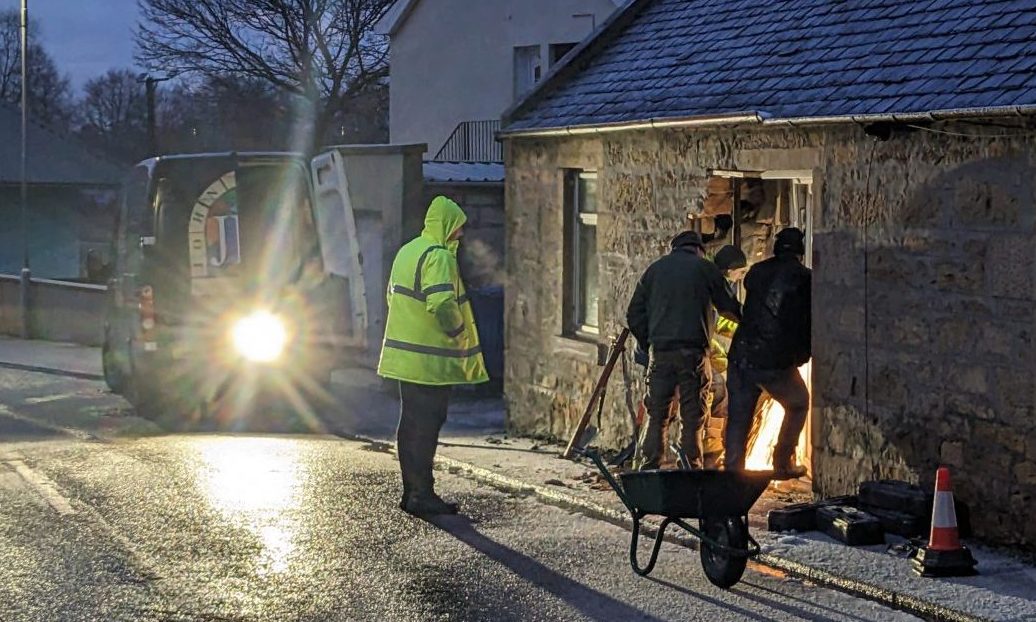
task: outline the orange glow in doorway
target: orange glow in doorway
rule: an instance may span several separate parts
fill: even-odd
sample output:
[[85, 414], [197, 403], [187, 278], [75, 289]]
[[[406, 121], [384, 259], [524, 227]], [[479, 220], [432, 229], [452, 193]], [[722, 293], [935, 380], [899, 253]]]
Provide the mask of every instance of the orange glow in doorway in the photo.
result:
[[[774, 399], [766, 398], [761, 411], [761, 420], [758, 434], [751, 443], [746, 461], [746, 468], [750, 470], [767, 470], [772, 468], [772, 455], [784, 417], [784, 410]], [[807, 451], [806, 428], [805, 426], [797, 443], [796, 454], [796, 462], [801, 465], [809, 466]], [[799, 372], [805, 381], [808, 388], [810, 381], [811, 361], [799, 368]]]

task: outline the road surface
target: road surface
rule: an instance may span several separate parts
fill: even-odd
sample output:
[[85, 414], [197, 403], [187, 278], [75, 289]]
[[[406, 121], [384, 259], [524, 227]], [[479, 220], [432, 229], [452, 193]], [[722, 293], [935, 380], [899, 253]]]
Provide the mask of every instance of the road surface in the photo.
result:
[[732, 591], [719, 590], [704, 580], [696, 552], [668, 544], [651, 579], [635, 576], [627, 564], [628, 532], [622, 528], [490, 488], [449, 473], [437, 473], [440, 493], [463, 504], [464, 515], [427, 521], [400, 512], [397, 463], [384, 447], [325, 434], [263, 434], [267, 424], [280, 416], [264, 412], [254, 430], [243, 420], [232, 424], [237, 433], [172, 434], [132, 416], [132, 411], [99, 382], [26, 371], [0, 370], [0, 620], [543, 620], [911, 620], [915, 617], [753, 567]]

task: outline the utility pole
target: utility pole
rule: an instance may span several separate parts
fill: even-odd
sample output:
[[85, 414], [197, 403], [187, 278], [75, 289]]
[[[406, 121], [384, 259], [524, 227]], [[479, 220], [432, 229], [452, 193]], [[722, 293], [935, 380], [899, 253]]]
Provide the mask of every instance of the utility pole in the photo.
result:
[[148, 134], [150, 155], [154, 156], [158, 155], [158, 151], [156, 111], [156, 86], [157, 80], [153, 77], [149, 75], [145, 78]]
[[147, 126], [150, 156], [155, 156], [159, 155], [159, 147], [157, 133], [156, 100], [157, 83], [169, 80], [172, 77], [166, 77], [158, 78], [146, 73], [142, 73], [138, 75], [138, 82], [144, 82], [145, 86], [146, 100]]
[[21, 35], [21, 173], [20, 186], [21, 208], [22, 252], [22, 267], [20, 275], [20, 308], [21, 338], [26, 339], [30, 338], [29, 323], [29, 300], [31, 276], [29, 261], [29, 225], [27, 176], [28, 178], [28, 142], [27, 138], [28, 122], [28, 100], [29, 78], [27, 69], [28, 45], [28, 0], [21, 0], [21, 21], [20, 25]]

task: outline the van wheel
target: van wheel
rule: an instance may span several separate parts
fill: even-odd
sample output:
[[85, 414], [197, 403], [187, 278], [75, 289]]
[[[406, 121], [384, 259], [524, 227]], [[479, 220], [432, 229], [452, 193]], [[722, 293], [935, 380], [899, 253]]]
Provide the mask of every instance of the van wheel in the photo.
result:
[[110, 338], [106, 331], [105, 337], [102, 346], [102, 362], [103, 376], [106, 384], [113, 393], [120, 394], [124, 393], [126, 386], [126, 376], [123, 368], [119, 365], [117, 352], [113, 348], [111, 344]]

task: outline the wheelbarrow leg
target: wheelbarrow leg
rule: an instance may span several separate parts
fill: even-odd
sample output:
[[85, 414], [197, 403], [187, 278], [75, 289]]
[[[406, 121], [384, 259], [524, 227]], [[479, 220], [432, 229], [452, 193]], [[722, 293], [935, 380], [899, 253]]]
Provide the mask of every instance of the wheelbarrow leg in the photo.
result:
[[639, 576], [646, 576], [651, 573], [656, 563], [664, 537], [665, 530], [673, 522], [673, 518], [666, 518], [661, 524], [658, 529], [650, 557], [646, 566], [642, 568], [639, 564], [638, 557], [638, 547], [640, 531], [640, 520], [644, 516], [634, 512], [633, 517], [633, 527], [630, 551], [630, 561], [633, 569]]

